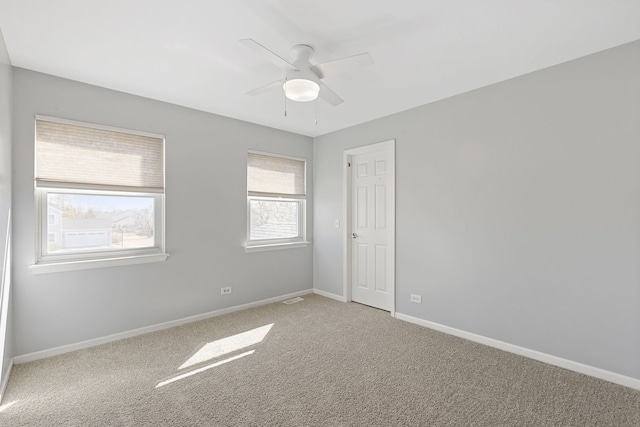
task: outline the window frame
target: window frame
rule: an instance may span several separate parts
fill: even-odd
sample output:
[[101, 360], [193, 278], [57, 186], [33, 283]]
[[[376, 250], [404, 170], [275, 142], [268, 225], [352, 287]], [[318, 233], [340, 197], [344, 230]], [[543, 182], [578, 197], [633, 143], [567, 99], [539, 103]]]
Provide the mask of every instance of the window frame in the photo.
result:
[[[136, 187], [126, 188], [77, 183], [44, 183], [38, 184], [34, 179], [35, 211], [35, 263], [29, 267], [34, 274], [48, 273], [114, 266], [166, 261], [168, 255], [165, 251], [165, 191], [150, 191], [144, 188], [138, 189]], [[66, 194], [110, 196], [149, 197], [154, 198], [154, 224], [153, 247], [120, 249], [102, 249], [52, 254], [48, 252], [49, 225], [57, 225], [49, 223], [48, 194]], [[160, 135], [119, 128], [36, 115], [35, 120], [43, 120], [103, 130], [108, 130], [123, 133], [154, 137], [162, 140], [163, 163], [161, 168], [164, 170], [165, 137]], [[38, 170], [34, 168], [34, 175]]]
[[[246, 242], [245, 249], [247, 253], [283, 249], [303, 247], [307, 247], [309, 243], [306, 238], [307, 234], [307, 212], [306, 208], [307, 202], [307, 159], [258, 151], [249, 150], [248, 153], [298, 161], [303, 162], [304, 166], [304, 195], [284, 195], [268, 193], [254, 192], [247, 190], [247, 200], [246, 204], [247, 212], [247, 219]], [[259, 200], [278, 202], [294, 202], [298, 203], [298, 236], [291, 238], [263, 239], [257, 239], [251, 240], [251, 201], [256, 201]]]

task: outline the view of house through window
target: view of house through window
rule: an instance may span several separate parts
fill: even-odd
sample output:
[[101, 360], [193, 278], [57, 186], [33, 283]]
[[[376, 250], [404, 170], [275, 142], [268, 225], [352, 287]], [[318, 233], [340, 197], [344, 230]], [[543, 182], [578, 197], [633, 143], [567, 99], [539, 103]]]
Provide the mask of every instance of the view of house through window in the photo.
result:
[[116, 249], [149, 248], [154, 246], [154, 198], [150, 197], [122, 196], [87, 194], [59, 193], [48, 192], [47, 199], [48, 223], [47, 227], [48, 241], [47, 253], [52, 254], [58, 253]]

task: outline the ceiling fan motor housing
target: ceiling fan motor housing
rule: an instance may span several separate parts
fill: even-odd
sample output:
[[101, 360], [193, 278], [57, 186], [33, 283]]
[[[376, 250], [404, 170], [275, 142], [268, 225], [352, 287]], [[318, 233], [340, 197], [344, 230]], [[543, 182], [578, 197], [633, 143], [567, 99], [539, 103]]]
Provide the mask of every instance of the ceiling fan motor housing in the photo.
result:
[[301, 44], [293, 47], [291, 52], [293, 60], [293, 65], [298, 69], [289, 71], [286, 76], [283, 87], [285, 94], [289, 99], [300, 102], [309, 102], [315, 100], [318, 96], [320, 89], [319, 78], [311, 69], [310, 59], [314, 51], [310, 46]]
[[311, 46], [303, 44], [300, 44], [293, 46], [291, 50], [291, 54], [293, 59], [293, 64], [297, 66], [299, 61], [310, 66], [310, 60], [314, 52], [314, 50]]

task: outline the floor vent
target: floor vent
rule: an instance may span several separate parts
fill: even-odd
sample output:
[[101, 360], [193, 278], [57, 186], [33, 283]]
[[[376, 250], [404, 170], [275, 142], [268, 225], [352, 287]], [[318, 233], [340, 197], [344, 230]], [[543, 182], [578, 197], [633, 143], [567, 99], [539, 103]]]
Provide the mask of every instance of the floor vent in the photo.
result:
[[304, 300], [304, 299], [300, 297], [296, 297], [288, 300], [283, 301], [284, 304], [291, 304], [299, 302]]

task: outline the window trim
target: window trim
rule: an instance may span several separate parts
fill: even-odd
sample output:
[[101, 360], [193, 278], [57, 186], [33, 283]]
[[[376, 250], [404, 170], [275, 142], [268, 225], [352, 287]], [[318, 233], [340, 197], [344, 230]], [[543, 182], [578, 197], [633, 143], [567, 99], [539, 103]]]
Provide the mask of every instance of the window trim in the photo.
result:
[[[307, 247], [310, 243], [307, 239], [307, 192], [306, 188], [307, 184], [307, 160], [303, 158], [264, 152], [261, 151], [249, 150], [248, 153], [299, 161], [304, 163], [304, 181], [305, 183], [304, 194], [298, 195], [284, 195], [277, 193], [272, 193], [247, 191], [247, 217], [246, 221], [247, 227], [246, 234], [247, 238], [245, 248], [246, 253]], [[299, 202], [298, 215], [298, 236], [294, 238], [266, 239], [254, 240], [250, 240], [251, 216], [251, 211], [250, 204], [252, 200], [257, 200], [295, 202]]]
[[308, 241], [299, 241], [297, 242], [281, 243], [250, 246], [245, 246], [245, 252], [248, 253], [262, 252], [266, 251], [287, 249], [302, 248], [306, 247], [311, 243]]
[[[165, 250], [165, 191], [153, 188], [135, 187], [122, 187], [105, 185], [79, 184], [60, 182], [34, 181], [35, 209], [35, 263], [29, 267], [33, 274], [51, 273], [58, 272], [166, 261], [169, 255]], [[47, 197], [48, 193], [88, 194], [111, 196], [141, 196], [154, 198], [154, 247], [121, 250], [102, 250], [91, 252], [56, 254], [47, 254], [45, 246], [48, 242], [48, 220]], [[55, 122], [94, 129], [112, 131], [128, 134], [162, 139], [163, 162], [162, 167], [164, 177], [165, 161], [165, 136], [157, 134], [46, 116], [36, 115], [34, 123], [39, 120]], [[34, 167], [34, 174], [38, 171]]]
[[164, 140], [166, 136], [159, 134], [123, 128], [112, 126], [67, 119], [58, 117], [36, 114], [35, 116], [35, 120], [47, 121], [57, 123], [83, 127], [92, 129], [110, 131], [134, 135], [155, 138]]
[[150, 263], [166, 261], [170, 254], [166, 253], [130, 256], [125, 256], [97, 259], [87, 259], [63, 262], [41, 263], [29, 266], [33, 274], [42, 274], [91, 269], [117, 266], [121, 266]]

